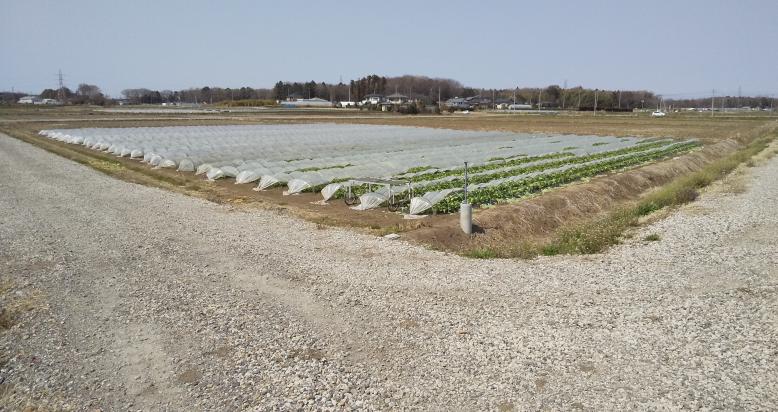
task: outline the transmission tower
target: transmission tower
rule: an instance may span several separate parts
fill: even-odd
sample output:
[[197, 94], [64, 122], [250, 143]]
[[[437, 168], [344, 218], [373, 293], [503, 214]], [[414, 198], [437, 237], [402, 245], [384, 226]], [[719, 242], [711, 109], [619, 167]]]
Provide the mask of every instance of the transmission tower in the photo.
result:
[[60, 103], [64, 104], [66, 101], [67, 97], [65, 93], [65, 89], [63, 75], [61, 69], [58, 72], [58, 87], [59, 85], [57, 97], [60, 102]]

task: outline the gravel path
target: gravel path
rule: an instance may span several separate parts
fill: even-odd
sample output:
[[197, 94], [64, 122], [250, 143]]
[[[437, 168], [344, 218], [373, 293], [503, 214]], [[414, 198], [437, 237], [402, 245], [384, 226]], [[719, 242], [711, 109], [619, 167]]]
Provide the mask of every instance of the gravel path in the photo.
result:
[[[687, 409], [778, 410], [778, 239], [778, 158], [753, 170], [749, 190], [738, 195], [712, 190], [694, 204], [641, 231], [633, 240], [600, 256], [542, 258], [530, 261], [478, 261], [337, 229], [318, 229], [315, 225], [268, 211], [248, 211], [119, 181], [0, 134], [0, 274], [4, 279], [1, 302], [6, 308], [24, 307], [11, 327], [0, 331], [0, 410], [28, 406], [82, 410], [255, 410], [296, 409], [551, 410]], [[650, 232], [662, 236], [658, 243], [638, 240]]]

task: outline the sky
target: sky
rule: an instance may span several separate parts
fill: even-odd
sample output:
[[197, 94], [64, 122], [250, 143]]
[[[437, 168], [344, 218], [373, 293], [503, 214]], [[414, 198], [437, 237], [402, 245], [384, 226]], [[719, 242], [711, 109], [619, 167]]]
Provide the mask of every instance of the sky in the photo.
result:
[[34, 92], [57, 87], [57, 71], [62, 69], [67, 87], [75, 89], [79, 83], [95, 84], [116, 98], [124, 88], [177, 89], [206, 86], [270, 88], [278, 80], [343, 82], [373, 73], [388, 76], [413, 74], [456, 79], [466, 85], [479, 88], [537, 87], [551, 84], [611, 89], [646, 89], [671, 97], [706, 96], [716, 89], [716, 94], [778, 94], [778, 0], [642, 1], [491, 1], [487, 0], [405, 1], [265, 1], [135, 0], [131, 1], [77, 0], [64, 1], [0, 0], [0, 89]]

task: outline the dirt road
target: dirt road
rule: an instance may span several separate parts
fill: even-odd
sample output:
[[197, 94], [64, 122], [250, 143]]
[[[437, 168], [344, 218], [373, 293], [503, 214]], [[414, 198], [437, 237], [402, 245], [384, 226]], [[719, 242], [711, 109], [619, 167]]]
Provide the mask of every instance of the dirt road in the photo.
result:
[[[749, 171], [747, 191], [738, 195], [714, 188], [700, 200], [637, 234], [633, 241], [596, 256], [543, 258], [531, 261], [477, 261], [423, 249], [407, 244], [314, 225], [269, 211], [243, 210], [119, 181], [0, 134], [0, 298], [7, 320], [0, 332], [0, 409], [20, 409], [27, 406], [82, 410], [396, 409], [451, 410], [690, 409], [771, 410], [778, 409], [778, 194], [778, 157]], [[659, 234], [659, 242], [640, 241], [646, 234]]]

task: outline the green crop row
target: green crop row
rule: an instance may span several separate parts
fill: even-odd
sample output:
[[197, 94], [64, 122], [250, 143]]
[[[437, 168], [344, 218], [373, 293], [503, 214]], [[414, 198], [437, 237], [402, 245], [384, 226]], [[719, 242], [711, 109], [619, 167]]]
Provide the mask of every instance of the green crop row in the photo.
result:
[[[550, 162], [519, 168], [476, 176], [472, 176], [468, 179], [470, 184], [474, 184], [483, 183], [502, 178], [551, 169], [571, 164], [578, 164], [638, 152], [642, 152], [666, 145], [666, 141], [645, 143], [617, 150], [597, 153], [589, 155], [569, 158], [566, 156], [561, 160]], [[459, 178], [448, 181], [435, 183], [415, 189], [426, 192], [464, 186], [463, 178]], [[360, 185], [358, 186], [352, 186], [351, 191], [355, 196], [359, 196], [370, 191], [368, 185]], [[305, 190], [310, 192], [319, 191], [324, 187], [324, 183]], [[346, 192], [344, 188], [334, 194], [334, 198], [342, 198]], [[561, 156], [555, 156], [547, 155], [542, 157], [551, 158], [557, 158]], [[503, 168], [506, 163], [501, 163]]]
[[[472, 184], [485, 183], [493, 180], [552, 169], [568, 165], [585, 163], [597, 160], [620, 156], [632, 153], [638, 153], [654, 149], [663, 146], [663, 144], [646, 144], [617, 150], [597, 153], [569, 158], [507, 170], [473, 176], [469, 176], [468, 183]], [[442, 190], [450, 188], [461, 187], [464, 185], [464, 178], [463, 177], [424, 186], [418, 189], [426, 192]]]
[[[621, 169], [687, 151], [699, 145], [697, 142], [687, 142], [673, 145], [657, 151], [645, 153], [637, 153], [633, 155], [586, 165], [561, 171], [508, 182], [488, 187], [479, 188], [468, 193], [468, 202], [475, 206], [493, 204], [500, 200], [517, 199], [543, 190], [607, 172]], [[439, 213], [450, 213], [458, 210], [463, 199], [463, 192], [458, 192], [452, 194], [433, 206], [432, 210]]]
[[[575, 154], [563, 151], [544, 155], [514, 158], [503, 161], [468, 167], [469, 173], [476, 173], [484, 171], [497, 169], [524, 164], [537, 161], [567, 157], [571, 157]], [[652, 149], [667, 145], [670, 141], [664, 140], [657, 141], [643, 142], [630, 147], [604, 152], [597, 153], [591, 156], [599, 155], [604, 157], [613, 156]], [[458, 175], [463, 175], [465, 169], [461, 168], [447, 170], [439, 170], [415, 176], [412, 179], [417, 182], [421, 181], [436, 180], [444, 177]], [[401, 176], [396, 177], [401, 179]]]
[[[504, 161], [484, 164], [476, 166], [472, 166], [468, 168], [469, 172], [474, 173], [482, 171], [490, 170], [537, 161], [575, 156], [574, 154], [566, 152], [557, 152], [538, 156], [512, 158]], [[437, 169], [428, 173], [410, 177], [414, 181], [423, 181], [434, 180], [445, 177], [455, 175], [460, 175], [464, 173], [464, 168], [456, 168], [449, 170], [441, 170]], [[403, 175], [398, 175], [393, 179], [403, 179]]]

